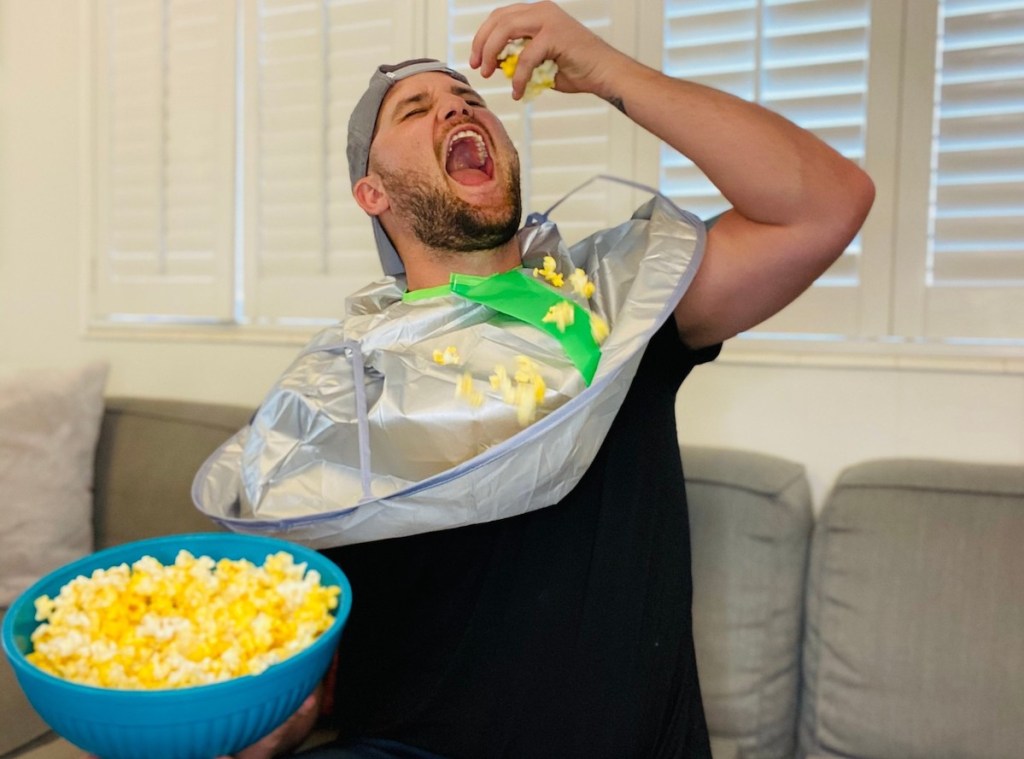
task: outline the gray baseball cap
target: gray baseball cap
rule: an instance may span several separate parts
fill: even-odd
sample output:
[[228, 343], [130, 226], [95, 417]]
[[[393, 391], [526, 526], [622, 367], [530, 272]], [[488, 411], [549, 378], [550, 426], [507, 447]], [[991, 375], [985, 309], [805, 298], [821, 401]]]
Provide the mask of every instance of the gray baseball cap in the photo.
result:
[[[381, 65], [374, 72], [370, 79], [368, 87], [353, 110], [349, 121], [347, 151], [350, 179], [352, 185], [367, 174], [370, 149], [381, 104], [392, 86], [403, 79], [418, 74], [430, 72], [444, 73], [461, 82], [468, 84], [467, 78], [441, 61], [430, 59], [414, 59], [392, 65]], [[404, 272], [404, 266], [394, 246], [383, 229], [377, 216], [372, 216], [372, 223], [375, 240], [384, 272], [390, 275], [397, 275]]]

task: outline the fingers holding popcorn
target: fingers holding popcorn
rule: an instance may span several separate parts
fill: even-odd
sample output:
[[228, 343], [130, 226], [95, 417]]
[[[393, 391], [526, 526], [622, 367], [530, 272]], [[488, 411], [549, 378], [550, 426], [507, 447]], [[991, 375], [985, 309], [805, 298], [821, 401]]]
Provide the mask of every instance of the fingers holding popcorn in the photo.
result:
[[557, 73], [553, 81], [554, 88], [562, 92], [592, 92], [606, 98], [609, 77], [614, 68], [614, 60], [622, 55], [551, 1], [510, 5], [493, 11], [479, 28], [472, 42], [470, 64], [485, 77], [491, 76], [500, 64], [502, 53], [510, 41], [522, 39], [527, 42], [520, 52], [512, 79], [513, 98], [523, 98], [535, 69], [550, 61], [557, 65]]
[[[554, 88], [558, 67], [554, 60], [548, 59], [532, 70], [531, 78], [526, 83], [522, 98], [528, 102], [546, 89]], [[499, 55], [499, 67], [509, 79], [514, 79], [517, 71], [520, 57], [528, 42], [525, 38], [519, 38], [508, 43]]]

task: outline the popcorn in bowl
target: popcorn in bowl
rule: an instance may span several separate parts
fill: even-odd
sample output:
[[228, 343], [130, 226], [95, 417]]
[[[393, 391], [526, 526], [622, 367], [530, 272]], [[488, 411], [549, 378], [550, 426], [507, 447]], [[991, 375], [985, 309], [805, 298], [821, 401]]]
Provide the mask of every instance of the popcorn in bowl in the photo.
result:
[[321, 586], [319, 573], [294, 562], [292, 555], [283, 551], [268, 556], [260, 567], [245, 559], [214, 559], [180, 550], [173, 564], [165, 566], [151, 555], [76, 578], [63, 586], [55, 599], [43, 594], [35, 600], [36, 620], [42, 622], [31, 635], [33, 650], [26, 658], [34, 665], [55, 676], [86, 685], [127, 689], [163, 689], [209, 684], [244, 675], [254, 675], [307, 647], [334, 622], [330, 612], [338, 607], [339, 586]]
[[[344, 571], [322, 553], [291, 541], [229, 532], [211, 532], [150, 538], [106, 548], [52, 571], [21, 594], [6, 611], [0, 631], [3, 650], [28, 701], [54, 732], [87, 752], [110, 759], [202, 759], [233, 754], [257, 741], [291, 716], [327, 673], [352, 606], [352, 590]], [[262, 571], [286, 577], [278, 589], [286, 598], [298, 593], [295, 583], [310, 583], [319, 576], [309, 619], [317, 618], [317, 603], [332, 604], [325, 596], [333, 596], [337, 606], [329, 612], [330, 625], [306, 646], [251, 676], [236, 676], [194, 686], [164, 687], [106, 687], [81, 683], [53, 674], [28, 659], [37, 651], [32, 637], [43, 623], [36, 619], [38, 610], [53, 615], [62, 588], [79, 578], [91, 580], [97, 571], [132, 565], [148, 556], [165, 569], [178, 570], [177, 561], [182, 549], [192, 555], [188, 570], [201, 577], [208, 573], [204, 556], [219, 564], [224, 558], [240, 565], [244, 559], [251, 565], [243, 573]], [[144, 628], [148, 645], [171, 629], [177, 633], [179, 623], [150, 622]], [[263, 635], [253, 616], [253, 625], [233, 627], [223, 638], [252, 636], [254, 642]], [[154, 604], [169, 613], [185, 597], [198, 592], [194, 586], [190, 592], [162, 598]], [[104, 587], [92, 606], [102, 606], [113, 589]], [[297, 624], [307, 619], [302, 603], [291, 620]], [[192, 655], [202, 659], [201, 640], [194, 640]], [[139, 614], [126, 601], [121, 614]], [[110, 621], [114, 633], [124, 636], [129, 633], [117, 630], [120, 623]], [[199, 586], [210, 581], [191, 579], [185, 585]], [[269, 596], [268, 588], [256, 585], [256, 593]], [[292, 560], [273, 558], [283, 550]], [[88, 618], [96, 609], [80, 612]]]

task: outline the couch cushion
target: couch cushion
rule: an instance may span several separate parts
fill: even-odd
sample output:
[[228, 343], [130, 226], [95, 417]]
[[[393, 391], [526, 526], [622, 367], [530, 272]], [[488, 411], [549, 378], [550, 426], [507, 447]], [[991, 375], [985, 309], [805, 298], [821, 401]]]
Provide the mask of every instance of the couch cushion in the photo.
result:
[[936, 461], [891, 460], [865, 463], [846, 470], [837, 482], [816, 527], [809, 576], [801, 750], [822, 756], [1005, 758], [1020, 757], [1024, 739], [1024, 634], [1024, 468]]
[[[0, 484], [2, 524], [0, 531], [0, 621], [8, 604], [31, 583], [49, 571], [88, 553], [92, 548], [92, 494], [94, 455], [104, 405], [103, 394], [108, 367], [100, 362], [78, 367], [35, 369], [5, 369], [0, 377]], [[0, 656], [0, 756], [45, 735], [49, 729], [27, 703], [6, 656]]]
[[3, 528], [0, 532], [0, 607], [6, 607], [35, 580], [50, 571], [88, 553], [92, 547], [91, 513], [94, 452], [104, 405], [103, 394], [107, 371], [106, 365], [97, 363], [75, 368], [23, 369], [0, 374], [0, 487]]
[[[166, 400], [108, 398], [101, 427], [98, 420], [103, 406], [97, 409], [96, 429], [101, 431], [95, 451], [95, 506], [93, 517], [97, 548], [158, 535], [218, 529], [191, 505], [190, 488], [195, 472], [208, 455], [248, 420], [251, 411], [241, 407]], [[0, 756], [44, 734], [48, 730], [25, 700], [5, 656], [0, 663]], [[37, 746], [28, 756], [50, 757], [82, 755], [60, 740]], [[91, 478], [94, 467], [91, 448], [87, 467]], [[87, 536], [90, 509], [84, 511]]]
[[252, 409], [225, 405], [158, 399], [110, 398], [107, 403], [96, 460], [94, 528], [98, 548], [154, 536], [216, 530], [217, 526], [195, 508], [191, 499], [191, 486], [195, 473], [210, 454], [249, 420]]
[[793, 756], [795, 748], [804, 573], [813, 517], [809, 487], [804, 468], [788, 460], [752, 452], [686, 446], [682, 449], [690, 511], [694, 594], [694, 633], [701, 687], [709, 729], [720, 749], [728, 745], [726, 755], [762, 758]]

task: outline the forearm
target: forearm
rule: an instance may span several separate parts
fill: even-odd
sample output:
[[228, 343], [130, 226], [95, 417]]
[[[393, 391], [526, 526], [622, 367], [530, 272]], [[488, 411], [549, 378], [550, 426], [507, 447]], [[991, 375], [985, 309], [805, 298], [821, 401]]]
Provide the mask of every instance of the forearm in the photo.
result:
[[[869, 183], [858, 168], [806, 131], [758, 105], [694, 83], [673, 79], [638, 62], [611, 46], [552, 3], [518, 4], [494, 11], [476, 33], [469, 62], [486, 77], [494, 72], [499, 52], [509, 38], [532, 37], [522, 54], [513, 81], [513, 94], [520, 97], [533, 68], [549, 57], [558, 63], [556, 88], [564, 92], [590, 92], [620, 107], [632, 120], [692, 160], [722, 193], [738, 215], [755, 224], [790, 227], [796, 225], [801, 233], [817, 235], [816, 224], [826, 221], [836, 244], [862, 221]], [[843, 210], [851, 204], [858, 206], [846, 217]]]
[[763, 321], [794, 299], [840, 256], [863, 222], [872, 204], [875, 189], [865, 173], [810, 133], [762, 107], [694, 83], [676, 80], [641, 64], [613, 48], [552, 3], [521, 4], [493, 11], [474, 37], [470, 61], [485, 77], [494, 72], [499, 52], [509, 39], [530, 37], [513, 78], [513, 96], [520, 96], [531, 71], [545, 59], [553, 59], [559, 65], [555, 85], [560, 92], [592, 92], [619, 107], [636, 123], [685, 155], [716, 185], [733, 208], [710, 231], [701, 267], [675, 314], [681, 337], [692, 348], [720, 341]]

